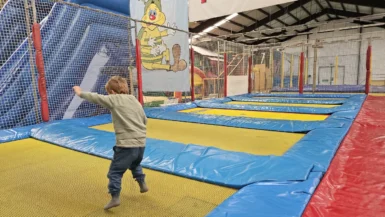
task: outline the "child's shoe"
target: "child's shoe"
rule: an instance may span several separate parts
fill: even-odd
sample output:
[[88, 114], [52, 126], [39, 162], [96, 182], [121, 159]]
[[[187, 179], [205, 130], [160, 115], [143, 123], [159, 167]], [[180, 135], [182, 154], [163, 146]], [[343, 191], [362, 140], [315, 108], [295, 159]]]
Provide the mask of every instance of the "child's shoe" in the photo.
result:
[[120, 201], [119, 196], [112, 196], [112, 198], [110, 202], [104, 207], [104, 210], [108, 210], [114, 207], [116, 207], [120, 205]]
[[139, 187], [140, 187], [140, 191], [141, 193], [145, 193], [148, 192], [149, 189], [148, 188], [145, 182], [146, 181], [138, 181]]

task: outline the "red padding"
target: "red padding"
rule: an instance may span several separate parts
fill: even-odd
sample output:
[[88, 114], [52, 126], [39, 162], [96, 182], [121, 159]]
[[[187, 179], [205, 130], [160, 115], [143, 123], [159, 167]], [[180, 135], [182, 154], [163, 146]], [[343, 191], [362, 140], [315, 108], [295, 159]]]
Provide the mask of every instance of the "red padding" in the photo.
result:
[[191, 101], [195, 101], [195, 95], [194, 78], [194, 68], [195, 70], [194, 63], [195, 65], [194, 60], [195, 62], [194, 54], [194, 50], [192, 47], [190, 50], [191, 66], [191, 73], [190, 71], [191, 77]]
[[42, 50], [42, 43], [40, 29], [40, 24], [34, 22], [32, 30], [33, 43], [36, 51], [35, 56], [36, 65], [38, 72], [38, 87], [41, 100], [41, 111], [42, 119], [45, 123], [49, 121], [49, 110], [47, 94], [46, 86], [45, 73], [44, 64], [44, 60]]
[[227, 59], [227, 55], [225, 52], [224, 57], [224, 97], [227, 97], [227, 83], [228, 77], [227, 79], [228, 73]]
[[352, 216], [357, 217], [367, 217], [371, 216], [376, 217], [385, 216], [385, 109], [385, 97], [380, 97], [368, 96], [360, 113], [340, 147], [328, 171], [321, 182], [307, 207], [304, 213], [303, 217], [348, 217]]
[[140, 40], [136, 39], [136, 60], [137, 72], [137, 76], [138, 94], [138, 100], [143, 106], [144, 104], [143, 94], [142, 79], [142, 70], [141, 55]]
[[249, 57], [248, 62], [248, 93], [250, 94], [252, 91], [252, 57]]
[[367, 50], [366, 67], [367, 70], [366, 73], [366, 78], [365, 93], [368, 94], [369, 94], [370, 90], [370, 86], [371, 72], [371, 63], [372, 51], [372, 47], [370, 46], [369, 45]]
[[299, 83], [299, 93], [302, 94], [303, 94], [304, 86], [304, 52], [301, 52], [300, 59], [300, 68]]

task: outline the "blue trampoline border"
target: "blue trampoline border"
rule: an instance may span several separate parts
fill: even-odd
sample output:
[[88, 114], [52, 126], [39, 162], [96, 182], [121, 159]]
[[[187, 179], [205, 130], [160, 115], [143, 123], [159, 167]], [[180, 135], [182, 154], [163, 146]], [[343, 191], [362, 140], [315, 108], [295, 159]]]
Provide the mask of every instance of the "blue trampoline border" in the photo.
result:
[[[314, 127], [297, 143], [281, 157], [262, 156], [254, 156], [249, 154], [226, 151], [214, 148], [190, 144], [186, 145], [169, 141], [156, 140], [150, 139], [150, 153], [156, 153], [156, 155], [145, 159], [146, 167], [152, 169], [201, 181], [241, 189], [213, 210], [208, 216], [212, 217], [227, 216], [248, 216], [247, 213], [253, 213], [253, 216], [272, 216], [276, 215], [283, 216], [300, 216], [321, 178], [322, 174], [326, 172], [341, 142], [350, 128], [364, 101], [365, 97], [361, 97], [360, 100], [354, 100], [355, 109], [335, 112], [323, 122], [332, 124]], [[112, 154], [111, 150], [113, 134], [88, 128], [88, 127], [112, 122], [111, 117], [107, 115], [97, 117], [65, 120], [31, 126], [0, 131], [0, 142], [12, 141], [31, 137], [75, 150], [103, 157], [107, 157]], [[279, 177], [279, 173], [274, 174], [274, 168], [285, 168], [285, 166], [299, 165], [298, 170], [292, 168], [289, 172], [303, 177], [297, 177], [285, 180], [282, 176], [276, 179], [271, 177]], [[184, 104], [161, 108], [162, 112], [173, 114], [182, 109], [197, 107], [195, 103]], [[253, 159], [259, 165], [264, 157], [269, 162], [265, 168], [256, 168], [253, 172], [239, 174], [242, 168], [253, 165]], [[257, 197], [264, 191], [264, 200], [275, 201], [281, 201], [261, 212], [255, 213], [255, 207], [262, 208], [263, 203]], [[87, 131], [88, 138], [94, 131], [95, 135], [92, 141], [88, 140], [79, 143], [81, 135], [66, 135], [72, 129], [81, 134]], [[107, 143], [101, 137], [108, 138], [111, 144], [106, 149], [94, 144], [96, 140], [101, 139], [102, 143]], [[158, 159], [173, 160], [177, 159], [176, 164], [168, 164]], [[213, 170], [222, 172], [219, 177], [210, 175]], [[291, 202], [290, 208], [282, 208], [280, 204]], [[226, 172], [231, 165], [240, 165], [226, 174]], [[281, 195], [295, 190], [295, 194], [287, 194], [285, 198]], [[269, 125], [275, 122], [267, 121], [263, 124]], [[222, 100], [212, 100], [217, 103]], [[71, 146], [65, 144], [70, 141]], [[64, 135], [67, 140], [62, 140]], [[217, 159], [222, 159], [218, 164]], [[240, 178], [234, 181], [234, 177]], [[228, 180], [222, 179], [226, 176]], [[280, 159], [274, 161], [270, 159]], [[253, 200], [256, 204], [252, 205]], [[245, 158], [249, 160], [240, 160]]]

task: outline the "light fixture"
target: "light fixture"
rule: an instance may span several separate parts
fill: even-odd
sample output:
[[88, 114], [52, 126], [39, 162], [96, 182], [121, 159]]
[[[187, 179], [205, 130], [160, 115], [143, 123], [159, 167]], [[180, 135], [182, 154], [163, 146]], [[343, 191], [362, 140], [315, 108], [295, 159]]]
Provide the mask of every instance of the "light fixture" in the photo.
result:
[[224, 19], [225, 20], [222, 20], [215, 24], [214, 26], [218, 27], [226, 23], [228, 20]]
[[238, 17], [238, 13], [233, 13], [235, 14], [232, 14], [224, 19], [229, 20], [230, 20], [236, 17], [237, 15]]

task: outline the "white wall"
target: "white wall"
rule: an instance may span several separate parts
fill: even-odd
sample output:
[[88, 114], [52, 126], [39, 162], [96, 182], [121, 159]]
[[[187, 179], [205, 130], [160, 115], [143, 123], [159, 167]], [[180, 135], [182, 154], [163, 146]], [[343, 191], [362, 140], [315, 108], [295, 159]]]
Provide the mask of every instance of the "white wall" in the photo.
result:
[[[318, 48], [318, 63], [317, 72], [324, 73], [328, 70], [330, 70], [330, 67], [335, 65], [335, 57], [338, 56], [339, 66], [338, 84], [342, 84], [343, 77], [343, 73], [345, 70], [345, 75], [344, 84], [361, 84], [361, 85], [365, 84], [366, 72], [366, 53], [368, 45], [368, 37], [381, 36], [385, 38], [385, 30], [380, 28], [368, 28], [363, 30], [364, 35], [360, 36], [359, 29], [316, 34], [309, 35], [309, 43], [314, 43], [315, 38], [331, 40], [346, 40], [337, 43], [327, 44], [328, 43], [323, 44], [323, 48]], [[372, 43], [372, 80], [385, 80], [385, 39], [380, 40], [373, 40]], [[314, 54], [314, 50], [311, 46], [305, 48], [305, 55], [308, 54], [309, 60], [309, 74], [312, 74], [313, 70]], [[297, 54], [301, 52], [302, 48], [295, 47], [297, 48], [286, 48], [285, 51], [286, 55], [292, 53]], [[299, 36], [285, 43], [286, 45], [303, 40], [306, 41], [306, 36]], [[289, 66], [285, 66], [285, 73], [287, 76]], [[357, 39], [357, 41], [347, 41], [350, 39]], [[312, 77], [309, 81], [309, 84], [312, 84]], [[337, 26], [329, 26], [328, 28], [334, 28]], [[363, 40], [359, 41], [362, 36]], [[317, 84], [318, 82], [318, 75], [317, 77]], [[378, 31], [382, 31], [379, 34]]]

